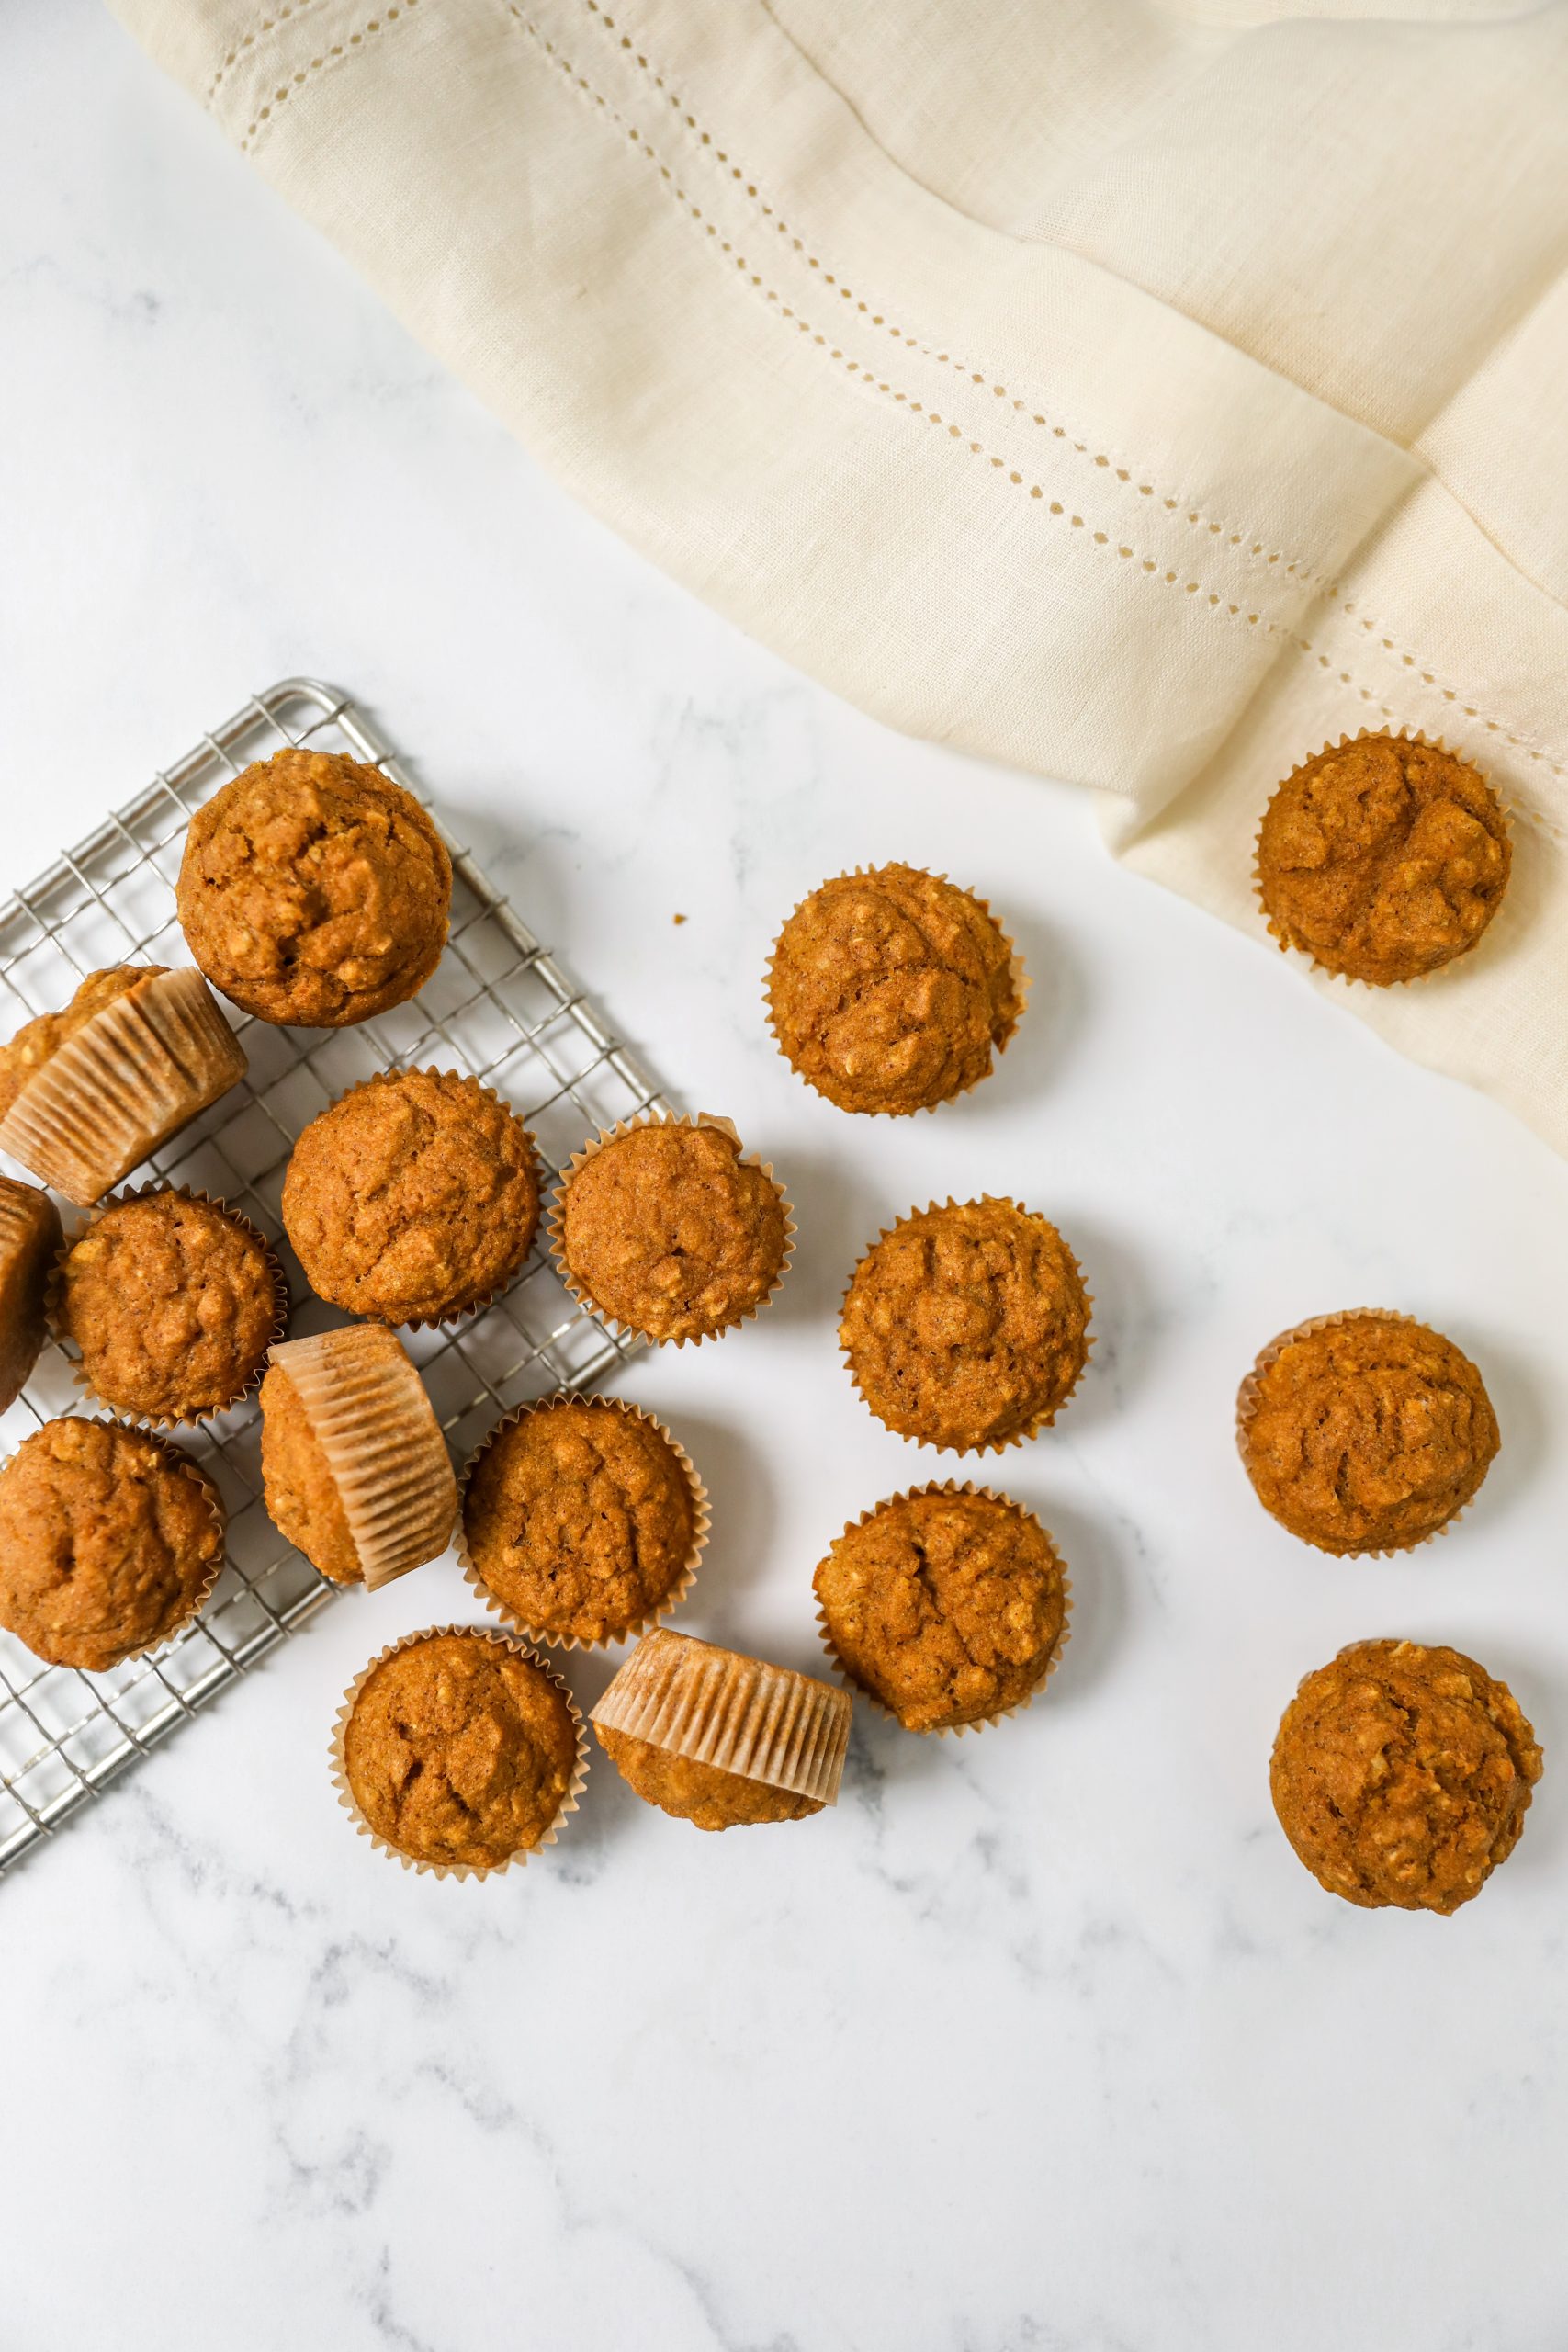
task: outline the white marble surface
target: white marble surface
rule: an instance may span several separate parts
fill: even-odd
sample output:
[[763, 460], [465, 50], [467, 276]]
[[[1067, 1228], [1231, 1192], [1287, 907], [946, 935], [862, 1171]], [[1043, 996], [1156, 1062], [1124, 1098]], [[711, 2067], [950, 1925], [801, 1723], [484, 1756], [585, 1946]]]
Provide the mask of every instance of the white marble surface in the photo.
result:
[[[798, 1267], [778, 1308], [725, 1344], [639, 1363], [627, 1389], [671, 1417], [714, 1489], [716, 1535], [687, 1625], [806, 1667], [815, 1658], [810, 1569], [846, 1515], [932, 1470], [859, 1408], [834, 1356], [833, 1304], [853, 1255], [884, 1217], [931, 1194], [1012, 1189], [1059, 1220], [1089, 1269], [1103, 1340], [1078, 1402], [1005, 1476], [1060, 1535], [1077, 1589], [1075, 1640], [1045, 1704], [976, 1740], [924, 1744], [862, 1717], [841, 1806], [802, 1827], [706, 1838], [639, 1805], [601, 1760], [570, 1835], [540, 1864], [488, 1887], [412, 1881], [351, 1838], [327, 1788], [322, 1746], [342, 1684], [386, 1638], [465, 1606], [449, 1564], [372, 1597], [352, 1595], [0, 1888], [0, 2343], [175, 2352], [217, 2345], [667, 2352], [1556, 2352], [1568, 2322], [1564, 1556], [1568, 1169], [1486, 1102], [1399, 1062], [1271, 955], [1113, 869], [1077, 795], [897, 740], [827, 697], [662, 582], [557, 493], [86, 0], [15, 0], [0, 21], [1, 886], [27, 876], [256, 684], [306, 667], [370, 701], [498, 875], [688, 1103], [728, 1111], [788, 1176], [803, 1227]], [[1295, 1679], [1354, 1636], [1388, 1632], [1457, 1640], [1513, 1682], [1547, 1744], [1548, 1773], [1515, 1860], [1452, 1921], [1354, 1911], [1322, 1894], [1289, 1854], [1267, 1802], [1268, 1746]], [[781, 914], [829, 869], [892, 854], [954, 871], [998, 901], [1036, 976], [1029, 1020], [993, 1083], [919, 1125], [853, 1124], [804, 1091], [768, 1047], [757, 978]], [[1506, 1452], [1462, 1527], [1406, 1564], [1332, 1564], [1294, 1545], [1252, 1501], [1229, 1437], [1235, 1381], [1258, 1342], [1302, 1314], [1367, 1302], [1429, 1316], [1482, 1361], [1500, 1408]]]

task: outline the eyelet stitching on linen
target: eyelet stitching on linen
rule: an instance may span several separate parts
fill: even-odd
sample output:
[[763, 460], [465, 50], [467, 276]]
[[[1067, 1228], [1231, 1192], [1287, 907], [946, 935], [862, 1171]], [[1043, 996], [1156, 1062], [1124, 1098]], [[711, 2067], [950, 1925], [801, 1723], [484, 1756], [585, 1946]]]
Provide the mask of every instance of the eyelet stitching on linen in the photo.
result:
[[296, 70], [287, 81], [276, 86], [271, 99], [260, 107], [238, 142], [241, 153], [248, 152], [274, 113], [287, 102], [295, 87], [305, 85], [312, 74], [360, 47], [366, 39], [378, 33], [419, 6], [419, 0], [393, 0], [393, 4], [381, 8], [378, 15], [368, 19], [361, 29], [348, 35], [345, 41], [332, 44], [309, 61], [308, 66]]
[[259, 47], [268, 36], [291, 20], [302, 17], [312, 7], [321, 4], [321, 0], [289, 0], [289, 4], [278, 7], [257, 26], [241, 37], [227, 53], [212, 76], [202, 99], [203, 107], [209, 110], [218, 93], [230, 73], [248, 51]]

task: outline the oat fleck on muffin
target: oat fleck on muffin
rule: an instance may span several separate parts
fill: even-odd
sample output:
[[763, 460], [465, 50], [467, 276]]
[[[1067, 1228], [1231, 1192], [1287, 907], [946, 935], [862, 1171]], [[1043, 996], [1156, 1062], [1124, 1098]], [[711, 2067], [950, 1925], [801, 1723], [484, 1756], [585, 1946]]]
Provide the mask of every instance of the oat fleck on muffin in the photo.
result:
[[1023, 1703], [1045, 1679], [1065, 1640], [1069, 1599], [1064, 1567], [1049, 1535], [1031, 1514], [1009, 1499], [950, 1487], [919, 1490], [886, 1500], [837, 1540], [813, 1577], [828, 1646], [851, 1679], [876, 1698], [910, 1731], [928, 1732], [987, 1722]]
[[534, 1239], [540, 1208], [533, 1142], [518, 1118], [477, 1080], [450, 1072], [412, 1070], [373, 1078], [342, 1096], [301, 1132], [291, 1155], [281, 1200], [285, 1227], [313, 1291], [346, 1311], [393, 1325], [442, 1320], [485, 1300], [520, 1268]]
[[80, 1349], [84, 1374], [93, 1393], [117, 1412], [157, 1421], [187, 1419], [220, 1410], [238, 1399], [257, 1377], [288, 1305], [276, 1262], [254, 1227], [219, 1204], [166, 1189], [109, 1204], [71, 1244], [60, 1264], [53, 1310], [58, 1331]]
[[194, 1613], [222, 1561], [224, 1516], [215, 1489], [194, 1462], [155, 1434], [108, 1422], [72, 1418], [51, 1420], [27, 1439], [0, 1473], [0, 1623], [44, 1662], [101, 1671], [169, 1637]]
[[388, 1845], [417, 1862], [484, 1871], [538, 1847], [559, 1820], [575, 1776], [579, 1745], [574, 1715], [559, 1684], [543, 1667], [510, 1644], [479, 1632], [446, 1630], [411, 1638], [373, 1667], [355, 1694], [341, 1738], [343, 1770], [354, 1800], [369, 1828]]
[[604, 1315], [650, 1340], [683, 1341], [716, 1334], [746, 1319], [770, 1296], [789, 1254], [786, 1210], [780, 1189], [765, 1170], [743, 1159], [738, 1140], [719, 1124], [668, 1120], [635, 1126], [609, 1137], [569, 1175], [560, 1204], [558, 1253], [573, 1285]]
[[58, 1213], [46, 1192], [0, 1176], [0, 1413], [11, 1405], [32, 1372], [46, 1337], [45, 1302], [51, 1272], [62, 1238]]
[[527, 1410], [503, 1425], [476, 1455], [467, 1478], [462, 1507], [466, 1551], [481, 1583], [525, 1631], [543, 1639], [590, 1644], [622, 1639], [660, 1611], [692, 1564], [698, 1533], [698, 1499], [682, 1456], [656, 1422], [612, 1400], [587, 1400], [562, 1396]]
[[1359, 1906], [1451, 1913], [1474, 1895], [1517, 1844], [1543, 1762], [1532, 1729], [1509, 1690], [1472, 1659], [1450, 1648], [1389, 1640], [1357, 1642], [1303, 1680], [1281, 1720], [1271, 1762], [1271, 1792], [1278, 1818], [1299, 1859], [1325, 1889]]
[[1258, 884], [1270, 931], [1282, 945], [1301, 948], [1325, 970], [1376, 986], [1406, 981], [1432, 972], [1474, 947], [1499, 906], [1509, 878], [1511, 852], [1506, 817], [1495, 795], [1475, 768], [1436, 745], [1384, 732], [1326, 748], [1280, 785], [1265, 812], [1258, 845]]
[[246, 769], [198, 809], [188, 830], [176, 893], [177, 913], [193, 957], [213, 985], [243, 1009], [272, 1023], [336, 1027], [360, 1022], [412, 998], [435, 969], [446, 937], [452, 872], [447, 853], [428, 816], [413, 797], [374, 768], [340, 754], [288, 748]]
[[626, 1782], [645, 1803], [708, 1832], [739, 1826], [759, 1826], [804, 1819], [825, 1809], [823, 1802], [697, 1760], [597, 1724], [594, 1736]]
[[896, 863], [824, 883], [795, 910], [775, 944], [767, 986], [771, 1020], [781, 1050], [798, 1074], [833, 1103], [852, 1113], [906, 1114], [942, 1102], [984, 1080], [1012, 1035], [1022, 1009], [1010, 944], [981, 900], [941, 877]]
[[988, 1197], [911, 1213], [874, 1246], [854, 1271], [842, 1311], [839, 1334], [855, 1385], [874, 1415], [897, 1434], [955, 1452], [999, 1449], [1048, 1425], [1076, 1388], [1089, 1354], [1090, 1304], [1076, 1261], [1055, 1226], [1010, 1200]]
[[1366, 1310], [1301, 1329], [1268, 1349], [1242, 1391], [1238, 1435], [1244, 1463], [1262, 1504], [1288, 1531], [1324, 1552], [1345, 1555], [1408, 1549], [1440, 1531], [1472, 1501], [1499, 1448], [1499, 1430], [1480, 1373], [1451, 1341], [1418, 1321]]

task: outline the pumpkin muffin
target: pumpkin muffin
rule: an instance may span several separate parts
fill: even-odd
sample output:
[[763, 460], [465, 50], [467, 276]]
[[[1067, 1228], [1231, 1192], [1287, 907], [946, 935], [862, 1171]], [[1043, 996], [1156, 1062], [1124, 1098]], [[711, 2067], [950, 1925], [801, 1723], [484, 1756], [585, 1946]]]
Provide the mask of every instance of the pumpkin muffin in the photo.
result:
[[644, 1636], [608, 1687], [591, 1715], [600, 1742], [637, 1795], [667, 1813], [708, 1831], [802, 1819], [838, 1801], [852, 1709], [849, 1694], [830, 1684], [659, 1627]]
[[446, 1628], [412, 1636], [374, 1663], [351, 1695], [335, 1743], [351, 1805], [377, 1839], [416, 1864], [481, 1871], [497, 1869], [550, 1841], [573, 1796], [581, 1753], [578, 1718], [560, 1681], [539, 1661], [505, 1638], [470, 1629]]
[[839, 1337], [857, 1388], [874, 1417], [900, 1436], [958, 1452], [1000, 1450], [1049, 1425], [1076, 1388], [1089, 1354], [1090, 1302], [1073, 1254], [1053, 1225], [1008, 1199], [984, 1198], [911, 1213], [880, 1238], [855, 1269], [842, 1308]]
[[197, 1611], [222, 1566], [224, 1515], [216, 1489], [194, 1462], [155, 1434], [109, 1422], [71, 1418], [50, 1421], [26, 1440], [0, 1474], [0, 1623], [44, 1662], [101, 1672], [167, 1639]]
[[287, 1290], [278, 1262], [249, 1222], [214, 1201], [165, 1188], [109, 1203], [64, 1250], [56, 1274], [53, 1312], [57, 1332], [80, 1349], [84, 1382], [93, 1394], [118, 1413], [156, 1422], [192, 1419], [221, 1410], [238, 1400], [259, 1376], [268, 1346], [280, 1334], [288, 1310]]
[[1507, 1687], [1458, 1650], [1392, 1640], [1357, 1642], [1303, 1680], [1281, 1721], [1271, 1760], [1270, 1790], [1279, 1820], [1299, 1859], [1325, 1889], [1359, 1906], [1451, 1913], [1472, 1897], [1517, 1844], [1543, 1761], [1531, 1727]]
[[830, 1102], [851, 1113], [908, 1114], [953, 1098], [987, 1077], [1012, 1034], [1023, 1008], [1012, 946], [982, 900], [939, 876], [896, 863], [828, 881], [795, 908], [776, 941], [766, 987], [771, 1023], [781, 1050], [796, 1072]]
[[259, 1398], [262, 1419], [261, 1454], [265, 1506], [277, 1529], [324, 1576], [334, 1582], [364, 1582], [373, 1589], [443, 1554], [449, 1543], [457, 1509], [457, 1485], [445, 1441], [420, 1374], [394, 1333], [379, 1325], [359, 1324], [274, 1346]]
[[481, 1305], [522, 1267], [539, 1222], [539, 1190], [532, 1138], [515, 1115], [479, 1080], [451, 1072], [412, 1070], [375, 1077], [347, 1092], [302, 1130], [290, 1158], [281, 1198], [284, 1225], [313, 1291], [345, 1311], [392, 1325], [435, 1322]]
[[474, 1456], [466, 1476], [462, 1502], [464, 1559], [479, 1591], [524, 1631], [548, 1642], [587, 1645], [623, 1639], [674, 1603], [688, 1588], [707, 1524], [703, 1492], [687, 1458], [654, 1419], [615, 1400], [561, 1396], [528, 1408], [502, 1423]]
[[192, 955], [216, 988], [246, 1011], [272, 1023], [333, 1028], [359, 1023], [412, 998], [434, 971], [446, 942], [451, 888], [450, 858], [429, 817], [411, 795], [373, 768], [343, 755], [288, 747], [246, 769], [198, 809], [188, 829], [176, 894], [177, 913]]
[[1495, 914], [1507, 885], [1512, 857], [1506, 816], [1495, 795], [1477, 770], [1440, 747], [1416, 738], [1384, 732], [1340, 741], [1303, 764], [1274, 792], [1262, 821], [1257, 854], [1258, 886], [1271, 932], [1282, 947], [1296, 946], [1326, 971], [1379, 986], [1408, 981], [1435, 970], [1473, 948]]
[[46, 1338], [45, 1301], [52, 1265], [61, 1245], [62, 1234], [58, 1213], [45, 1192], [0, 1176], [0, 1413], [15, 1400], [32, 1371]]
[[1244, 1384], [1238, 1404], [1238, 1442], [1247, 1471], [1264, 1507], [1290, 1532], [1325, 1553], [1346, 1555], [1401, 1551], [1421, 1544], [1448, 1525], [1475, 1496], [1500, 1445], [1498, 1428], [1480, 1372], [1449, 1339], [1411, 1318], [1368, 1309], [1303, 1326], [1271, 1344]]
[[950, 1485], [916, 1490], [884, 1502], [842, 1533], [814, 1574], [825, 1645], [845, 1674], [914, 1732], [942, 1731], [988, 1722], [1025, 1703], [1048, 1676], [1066, 1641], [1070, 1597], [1065, 1568], [1050, 1537], [1033, 1516], [1008, 1498]]
[[742, 1157], [741, 1145], [728, 1123], [670, 1119], [628, 1125], [603, 1138], [572, 1165], [558, 1198], [555, 1248], [570, 1284], [590, 1306], [650, 1340], [681, 1342], [716, 1335], [748, 1318], [772, 1295], [787, 1263], [792, 1229], [783, 1192], [767, 1170]]
[[177, 1130], [226, 1092], [246, 1071], [246, 1057], [198, 972], [154, 966], [121, 966], [88, 974], [62, 1012], [38, 1015], [0, 1049], [0, 1148], [80, 1206], [90, 1205]]

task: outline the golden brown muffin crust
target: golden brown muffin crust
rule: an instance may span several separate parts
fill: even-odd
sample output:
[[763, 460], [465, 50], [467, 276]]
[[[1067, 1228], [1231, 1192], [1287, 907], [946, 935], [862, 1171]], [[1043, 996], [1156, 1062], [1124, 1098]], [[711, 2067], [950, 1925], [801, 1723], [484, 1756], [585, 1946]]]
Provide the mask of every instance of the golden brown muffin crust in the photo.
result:
[[59, 1214], [45, 1191], [0, 1176], [0, 1413], [13, 1402], [33, 1370], [46, 1336], [45, 1304], [51, 1272], [62, 1238]]
[[26, 1023], [8, 1043], [0, 1046], [0, 1117], [5, 1115], [24, 1088], [51, 1058], [107, 1004], [163, 973], [167, 967], [152, 965], [109, 967], [86, 975], [67, 1006], [59, 1012], [41, 1014]]
[[343, 755], [288, 748], [245, 770], [197, 811], [189, 827], [176, 892], [178, 916], [194, 958], [210, 982], [239, 1006], [272, 1023], [339, 1027], [362, 1021], [412, 998], [436, 967], [446, 936], [451, 882], [450, 859], [430, 820], [413, 797], [374, 768]]
[[1472, 1896], [1516, 1844], [1543, 1762], [1532, 1729], [1509, 1690], [1471, 1658], [1450, 1648], [1378, 1639], [1358, 1643], [1304, 1679], [1281, 1721], [1271, 1761], [1271, 1793], [1280, 1822], [1300, 1860], [1325, 1889], [1358, 1905], [1451, 1913]]
[[942, 878], [896, 862], [873, 871], [827, 881], [793, 912], [776, 941], [767, 989], [773, 1027], [782, 1050], [795, 1070], [828, 1099], [847, 1111], [903, 1114], [946, 1101], [989, 1075], [994, 1052], [1004, 1050], [1022, 1010], [1009, 943], [982, 901]]
[[1256, 1378], [1255, 1398], [1240, 1430], [1243, 1460], [1263, 1506], [1293, 1534], [1326, 1552], [1342, 1555], [1409, 1548], [1444, 1527], [1473, 1498], [1500, 1444], [1497, 1425], [1480, 1372], [1450, 1340], [1422, 1324], [1362, 1313], [1292, 1338]]
[[930, 1731], [987, 1719], [1018, 1705], [1043, 1680], [1064, 1637], [1067, 1604], [1064, 1567], [1046, 1532], [1015, 1503], [984, 1495], [938, 1491], [896, 1497], [839, 1538], [816, 1571], [814, 1584], [833, 1650], [851, 1679], [880, 1699], [909, 1731]]
[[219, 1204], [165, 1190], [109, 1205], [70, 1246], [61, 1265], [55, 1310], [61, 1336], [75, 1340], [92, 1390], [117, 1412], [174, 1420], [217, 1410], [234, 1401], [256, 1376], [276, 1329], [281, 1300], [273, 1260], [258, 1235]]
[[636, 1793], [646, 1802], [705, 1831], [720, 1831], [735, 1826], [755, 1826], [802, 1819], [824, 1809], [822, 1802], [711, 1765], [688, 1758], [618, 1730], [595, 1724], [597, 1740]]
[[563, 1398], [534, 1410], [499, 1432], [476, 1463], [463, 1498], [464, 1531], [468, 1552], [486, 1586], [530, 1632], [589, 1643], [619, 1638], [655, 1612], [682, 1576], [692, 1554], [696, 1526], [692, 1488], [680, 1457], [658, 1427], [632, 1413]]
[[470, 1632], [437, 1633], [408, 1643], [373, 1668], [355, 1699], [343, 1740], [344, 1768], [354, 1798], [377, 1836], [416, 1860], [485, 1870], [540, 1843], [558, 1816], [576, 1770], [577, 1734], [570, 1709], [559, 1688], [541, 1668], [504, 1645]]
[[1465, 763], [1438, 748], [1382, 732], [1323, 751], [1278, 787], [1264, 815], [1258, 849], [1258, 888], [1274, 935], [1330, 971], [1380, 986], [1408, 980], [1438, 968], [1474, 946], [1501, 902], [1510, 872], [1511, 850], [1505, 810], [1483, 777]]
[[855, 1383], [871, 1411], [894, 1432], [958, 1452], [998, 1446], [1047, 1424], [1071, 1396], [1088, 1358], [1089, 1300], [1072, 1254], [1053, 1225], [1010, 1201], [989, 1197], [914, 1213], [872, 1248], [854, 1272], [843, 1308], [839, 1334]]
[[602, 1313], [654, 1340], [700, 1339], [742, 1320], [766, 1299], [785, 1261], [786, 1220], [778, 1189], [761, 1168], [745, 1162], [735, 1138], [716, 1125], [668, 1123], [637, 1127], [607, 1140], [569, 1180], [561, 1219], [561, 1254], [573, 1279]]
[[166, 1637], [185, 1621], [223, 1553], [222, 1514], [215, 1491], [190, 1460], [153, 1433], [70, 1417], [50, 1422], [27, 1439], [0, 1474], [0, 1622], [42, 1660], [99, 1671]]
[[258, 1397], [262, 1417], [261, 1453], [265, 1506], [276, 1529], [326, 1577], [339, 1583], [363, 1581], [363, 1567], [332, 1469], [295, 1386], [280, 1364], [268, 1367]]
[[289, 1161], [281, 1201], [285, 1227], [310, 1283], [320, 1296], [348, 1311], [392, 1325], [443, 1318], [485, 1297], [516, 1272], [528, 1253], [538, 1222], [539, 1189], [531, 1139], [519, 1119], [476, 1080], [449, 1072], [413, 1070], [373, 1079], [346, 1093], [302, 1130]]

